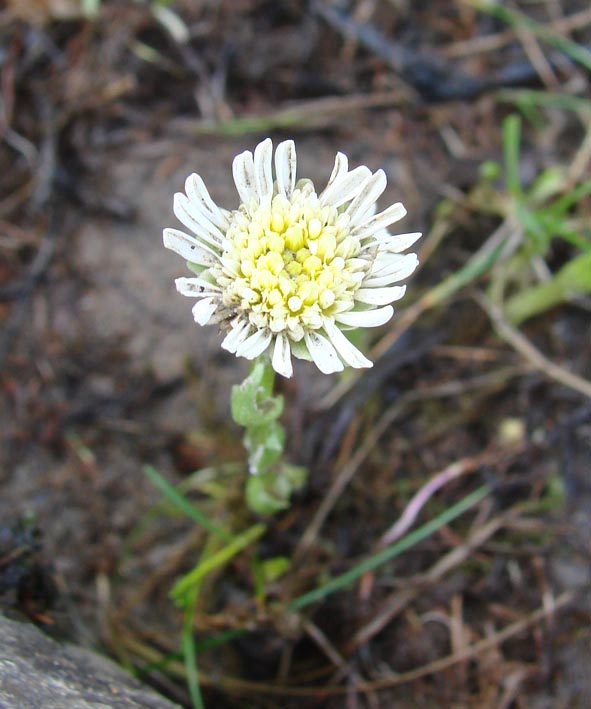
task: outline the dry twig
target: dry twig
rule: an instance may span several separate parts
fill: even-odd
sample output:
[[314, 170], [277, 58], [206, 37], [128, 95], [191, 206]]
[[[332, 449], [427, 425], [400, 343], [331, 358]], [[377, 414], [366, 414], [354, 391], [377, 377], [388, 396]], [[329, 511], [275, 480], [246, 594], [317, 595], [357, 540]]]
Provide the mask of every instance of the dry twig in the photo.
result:
[[474, 297], [489, 316], [499, 336], [509, 344], [532, 365], [543, 374], [565, 386], [591, 399], [591, 382], [567, 370], [551, 361], [542, 353], [523, 335], [517, 329], [510, 325], [504, 317], [500, 309], [489, 300], [482, 293], [475, 293]]

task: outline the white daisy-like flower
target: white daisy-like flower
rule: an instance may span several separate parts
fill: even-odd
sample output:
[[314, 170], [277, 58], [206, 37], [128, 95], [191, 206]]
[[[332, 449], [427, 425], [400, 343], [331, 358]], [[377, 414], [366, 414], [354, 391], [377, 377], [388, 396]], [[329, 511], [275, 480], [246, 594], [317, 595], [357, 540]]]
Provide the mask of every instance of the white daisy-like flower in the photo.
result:
[[318, 195], [311, 180], [296, 180], [296, 154], [294, 141], [283, 141], [274, 152], [271, 139], [265, 139], [252, 151], [241, 152], [233, 161], [233, 176], [241, 202], [237, 210], [228, 211], [215, 205], [201, 177], [194, 173], [186, 179], [185, 192], [174, 195], [174, 213], [192, 235], [175, 229], [164, 229], [164, 245], [182, 256], [196, 275], [175, 280], [179, 293], [198, 299], [193, 308], [194, 320], [201, 325], [217, 323], [227, 333], [221, 347], [249, 360], [268, 353], [275, 371], [286, 377], [292, 376], [292, 356], [313, 361], [323, 373], [339, 372], [347, 365], [359, 368], [373, 365], [343, 334], [344, 329], [381, 326], [393, 316], [392, 303], [404, 296], [405, 285], [395, 285], [412, 274], [418, 263], [416, 253], [402, 254], [420, 237], [419, 233], [392, 235], [385, 229], [407, 213], [399, 202], [376, 214], [376, 202], [388, 184], [383, 169], [373, 173], [365, 165], [349, 170], [347, 156], [337, 152], [334, 168], [325, 189]]

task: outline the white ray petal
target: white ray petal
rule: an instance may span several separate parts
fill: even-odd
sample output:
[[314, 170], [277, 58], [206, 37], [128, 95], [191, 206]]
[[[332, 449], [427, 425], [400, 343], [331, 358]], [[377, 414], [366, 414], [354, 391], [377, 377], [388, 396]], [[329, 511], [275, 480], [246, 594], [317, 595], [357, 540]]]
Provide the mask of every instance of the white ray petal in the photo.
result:
[[368, 368], [373, 366], [373, 363], [369, 360], [351, 343], [334, 323], [330, 318], [324, 318], [324, 330], [340, 356], [349, 366], [356, 368]]
[[384, 171], [380, 169], [367, 179], [359, 193], [347, 208], [346, 213], [350, 215], [351, 219], [350, 225], [352, 228], [364, 222], [368, 214], [386, 188], [387, 180]]
[[209, 324], [217, 324], [228, 320], [233, 314], [233, 312], [221, 303], [218, 297], [218, 306], [216, 310], [212, 315], [208, 323]]
[[389, 264], [377, 271], [372, 271], [363, 282], [363, 287], [375, 287], [394, 283], [403, 280], [412, 274], [415, 270], [418, 264], [418, 259], [416, 254], [412, 253], [406, 255], [399, 259], [398, 263]]
[[239, 268], [239, 263], [235, 260], [229, 257], [221, 256], [220, 260], [226, 271], [235, 277], [238, 277], [239, 273], [238, 274]]
[[351, 311], [345, 312], [335, 315], [335, 320], [344, 325], [351, 327], [377, 327], [382, 325], [389, 321], [393, 315], [394, 311], [391, 305], [385, 307], [363, 311]]
[[342, 371], [344, 367], [335, 349], [328, 339], [314, 331], [306, 331], [304, 335], [305, 342], [309, 352], [314, 362], [320, 371], [326, 374]]
[[333, 169], [324, 191], [326, 191], [335, 181], [348, 172], [348, 159], [346, 155], [340, 152], [337, 152]]
[[423, 234], [419, 232], [404, 234], [396, 235], [392, 235], [390, 239], [384, 240], [384, 244], [382, 248], [392, 253], [399, 253], [404, 251], [411, 247]]
[[273, 191], [272, 161], [273, 147], [271, 139], [267, 138], [256, 146], [254, 154], [254, 171], [255, 183], [258, 196], [260, 203], [264, 200], [270, 201]]
[[397, 278], [387, 274], [381, 276], [373, 277], [364, 279], [361, 285], [365, 288], [378, 288], [388, 286], [393, 284], [402, 279]]
[[211, 215], [207, 212], [203, 210], [201, 204], [197, 201], [192, 200], [186, 195], [179, 193], [184, 198], [182, 207], [193, 219], [196, 222], [200, 224], [202, 228], [206, 230], [214, 238], [221, 243], [224, 238], [224, 232], [218, 228], [211, 219]]
[[402, 298], [406, 290], [406, 286], [391, 286], [393, 287], [377, 288], [361, 288], [356, 291], [354, 295], [355, 300], [364, 303], [372, 305], [386, 305]]
[[372, 274], [382, 275], [384, 271], [391, 271], [404, 265], [404, 268], [408, 260], [418, 261], [417, 255], [414, 253], [406, 254], [380, 250], [376, 257], [371, 270]]
[[173, 203], [173, 211], [182, 224], [197, 235], [201, 240], [219, 250], [224, 235], [195, 208], [185, 194], [181, 193], [175, 193]]
[[396, 234], [391, 234], [385, 228], [376, 233], [369, 239], [367, 239], [367, 243], [379, 244], [380, 248], [387, 249], [392, 253], [398, 253], [404, 251], [415, 243], [423, 234], [419, 232]]
[[250, 360], [255, 358], [262, 354], [266, 350], [270, 343], [272, 338], [272, 334], [270, 330], [267, 329], [257, 330], [257, 331], [239, 344], [236, 350], [236, 355], [239, 356], [244, 357]]
[[277, 181], [278, 192], [290, 197], [295, 187], [296, 181], [296, 177], [297, 159], [296, 155], [295, 144], [293, 140], [286, 140], [278, 145], [275, 154], [275, 166]]
[[366, 221], [373, 217], [377, 212], [377, 204], [375, 203], [369, 206], [365, 214], [364, 220]]
[[166, 228], [163, 232], [163, 240], [164, 246], [178, 254], [189, 262], [208, 267], [213, 265], [219, 262], [219, 256], [213, 249], [194, 238], [178, 230], [170, 228]]
[[248, 207], [251, 200], [257, 198], [256, 182], [254, 175], [254, 162], [252, 153], [249, 151], [246, 151], [236, 156], [233, 161], [232, 167], [234, 180], [241, 202]]
[[211, 197], [203, 180], [199, 175], [193, 173], [186, 178], [185, 185], [185, 190], [187, 195], [191, 202], [199, 206], [200, 211], [206, 215], [212, 223], [219, 227], [222, 231], [226, 230], [229, 224], [227, 217], [215, 203]]
[[360, 166], [345, 175], [336, 179], [333, 183], [323, 191], [319, 198], [320, 205], [323, 206], [329, 205], [334, 207], [338, 207], [351, 200], [357, 195], [366, 179], [371, 175], [370, 170], [365, 166]]
[[234, 321], [232, 324], [232, 328], [221, 343], [222, 348], [232, 353], [235, 353], [237, 348], [248, 336], [252, 327], [249, 322], [243, 320], [238, 322]]
[[369, 236], [379, 230], [387, 227], [403, 218], [407, 212], [403, 205], [399, 202], [392, 205], [383, 211], [373, 216], [366, 221], [359, 224], [353, 233], [361, 238]]
[[195, 277], [182, 277], [175, 280], [177, 291], [183, 295], [190, 297], [196, 297], [220, 294], [221, 290], [219, 286], [212, 284], [203, 278]]
[[208, 297], [210, 298], [204, 298], [198, 301], [192, 308], [192, 313], [195, 321], [200, 325], [205, 325], [208, 323], [218, 307], [220, 302], [218, 298]]
[[284, 333], [279, 333], [276, 337], [272, 359], [272, 365], [274, 370], [278, 373], [287, 378], [291, 378], [293, 372], [293, 368], [291, 358], [291, 353], [289, 341], [287, 337]]

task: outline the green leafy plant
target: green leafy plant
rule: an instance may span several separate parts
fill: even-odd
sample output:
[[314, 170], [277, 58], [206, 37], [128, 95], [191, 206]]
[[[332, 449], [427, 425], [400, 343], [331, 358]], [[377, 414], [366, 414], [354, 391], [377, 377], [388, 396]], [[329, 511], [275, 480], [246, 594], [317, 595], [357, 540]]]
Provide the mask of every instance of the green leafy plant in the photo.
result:
[[[483, 165], [481, 171], [482, 179], [470, 196], [472, 207], [501, 216], [507, 226], [503, 258], [498, 259], [491, 271], [490, 296], [501, 307], [509, 323], [517, 325], [558, 305], [591, 292], [591, 220], [589, 216], [589, 197], [591, 193], [591, 179], [575, 180], [569, 166], [554, 165], [544, 170], [527, 186], [523, 184], [520, 172], [522, 161], [522, 118], [517, 114], [511, 114], [505, 120], [503, 126], [503, 143], [504, 165], [489, 161]], [[568, 261], [553, 271], [551, 257], [554, 245], [560, 240], [567, 243]], [[582, 148], [591, 140], [589, 128]]]
[[248, 452], [248, 465], [250, 474], [246, 486], [246, 502], [252, 511], [264, 515], [275, 513], [287, 508], [292, 494], [305, 484], [307, 474], [305, 468], [287, 463], [283, 458], [285, 431], [279, 420], [283, 410], [283, 397], [273, 395], [273, 388], [275, 373], [269, 362], [257, 360], [252, 367], [250, 375], [239, 385], [235, 385], [232, 390], [231, 403], [232, 413], [234, 421], [245, 428], [244, 444]]

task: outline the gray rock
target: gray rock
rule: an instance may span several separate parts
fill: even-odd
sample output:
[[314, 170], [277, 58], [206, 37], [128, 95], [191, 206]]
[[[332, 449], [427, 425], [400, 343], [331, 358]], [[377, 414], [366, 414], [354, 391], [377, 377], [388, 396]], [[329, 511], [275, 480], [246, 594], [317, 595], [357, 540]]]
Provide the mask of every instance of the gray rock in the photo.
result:
[[152, 709], [173, 709], [178, 707], [149, 689], [108, 659], [87, 649], [68, 644], [60, 644], [45, 635], [32, 624], [17, 622], [0, 615], [0, 709], [129, 709], [135, 708]]

